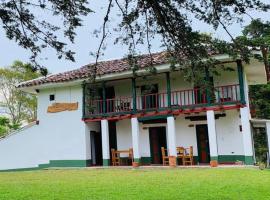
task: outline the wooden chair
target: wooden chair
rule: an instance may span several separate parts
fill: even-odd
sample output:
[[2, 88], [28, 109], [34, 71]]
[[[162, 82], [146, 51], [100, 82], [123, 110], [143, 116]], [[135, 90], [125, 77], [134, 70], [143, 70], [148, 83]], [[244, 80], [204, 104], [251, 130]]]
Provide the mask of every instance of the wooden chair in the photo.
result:
[[182, 162], [183, 165], [184, 163], [185, 150], [184, 147], [178, 147], [176, 148], [177, 150], [177, 159], [180, 159]]
[[115, 149], [111, 149], [112, 159], [112, 165], [115, 166], [119, 166], [120, 164], [120, 156], [116, 151]]
[[129, 151], [129, 158], [131, 161], [131, 166], [134, 161], [133, 148], [130, 148]]
[[169, 158], [168, 154], [167, 149], [166, 149], [163, 147], [161, 147], [162, 159], [163, 165], [166, 166], [164, 165], [169, 165]]
[[189, 146], [191, 147], [185, 149], [186, 151], [184, 156], [183, 163], [184, 165], [188, 164], [193, 165], [193, 146]]

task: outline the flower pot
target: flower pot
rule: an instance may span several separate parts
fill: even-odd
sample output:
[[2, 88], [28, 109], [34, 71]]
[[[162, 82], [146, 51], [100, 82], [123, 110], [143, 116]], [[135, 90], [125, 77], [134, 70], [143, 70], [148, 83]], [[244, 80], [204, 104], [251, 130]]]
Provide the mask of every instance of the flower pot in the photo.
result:
[[137, 162], [132, 162], [132, 166], [135, 168], [139, 167], [139, 163]]
[[218, 161], [214, 160], [210, 161], [210, 166], [213, 167], [217, 167], [218, 165]]
[[169, 156], [169, 166], [172, 167], [176, 167], [176, 157], [174, 156]]

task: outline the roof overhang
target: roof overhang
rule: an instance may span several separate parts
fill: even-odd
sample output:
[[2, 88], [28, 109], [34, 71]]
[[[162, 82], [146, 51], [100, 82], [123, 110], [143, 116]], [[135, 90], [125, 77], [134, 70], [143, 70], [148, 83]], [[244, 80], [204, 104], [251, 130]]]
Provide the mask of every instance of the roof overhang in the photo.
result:
[[262, 128], [266, 127], [266, 123], [270, 123], [270, 120], [268, 119], [260, 119], [254, 118], [250, 120], [250, 121], [252, 125], [252, 127], [257, 128]]
[[[251, 60], [250, 64], [244, 65], [245, 70], [247, 74], [248, 83], [251, 85], [258, 84], [262, 84], [267, 83], [265, 68], [263, 64], [255, 60]], [[77, 79], [77, 80], [55, 83], [56, 82], [51, 83], [47, 83], [39, 85], [27, 87], [23, 87], [19, 88], [21, 90], [29, 93], [36, 94], [38, 90], [53, 88], [63, 87], [67, 87], [79, 85], [88, 80], [89, 79]], [[122, 72], [107, 74], [99, 76], [96, 77], [96, 82], [106, 81], [110, 81], [122, 79], [132, 78], [133, 74], [132, 70], [128, 70]], [[224, 54], [219, 55], [212, 56], [212, 58], [224, 63], [236, 62], [233, 58], [228, 55]], [[164, 64], [160, 65], [156, 65], [155, 67], [157, 71], [157, 73], [161, 73], [170, 71], [170, 64]], [[139, 76], [151, 74], [147, 69], [141, 69], [135, 72]]]

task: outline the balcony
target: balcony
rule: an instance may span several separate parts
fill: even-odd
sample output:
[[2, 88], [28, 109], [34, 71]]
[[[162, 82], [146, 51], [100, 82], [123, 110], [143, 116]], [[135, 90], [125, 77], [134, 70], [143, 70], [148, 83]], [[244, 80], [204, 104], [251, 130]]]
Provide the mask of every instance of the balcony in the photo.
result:
[[86, 100], [84, 108], [84, 118], [91, 118], [127, 114], [144, 113], [154, 111], [158, 111], [182, 109], [193, 109], [197, 107], [204, 107], [220, 105], [237, 104], [241, 103], [241, 96], [240, 87], [238, 83], [233, 85], [228, 85], [215, 87], [212, 89], [202, 89], [198, 88], [185, 90], [173, 91], [166, 93], [157, 93], [134, 96], [118, 96], [114, 98], [105, 100], [99, 99]]

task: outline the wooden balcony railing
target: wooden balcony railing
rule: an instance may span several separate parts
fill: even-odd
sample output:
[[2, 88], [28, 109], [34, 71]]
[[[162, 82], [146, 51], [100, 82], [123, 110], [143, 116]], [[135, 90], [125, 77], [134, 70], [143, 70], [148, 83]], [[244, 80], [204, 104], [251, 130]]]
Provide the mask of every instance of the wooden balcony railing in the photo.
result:
[[[238, 83], [233, 85], [219, 86], [212, 89], [204, 89], [198, 88], [185, 90], [173, 91], [172, 90], [170, 98], [171, 102], [168, 104], [168, 93], [158, 93], [136, 96], [136, 103], [134, 104], [132, 97], [118, 97], [110, 99], [102, 100], [92, 100], [84, 103], [86, 104], [85, 109], [86, 109], [85, 114], [90, 117], [96, 115], [112, 114], [123, 113], [142, 112], [154, 110], [173, 108], [179, 108], [199, 106], [210, 106], [220, 104], [232, 103], [237, 103], [241, 101], [240, 92], [240, 88]], [[133, 105], [136, 105], [136, 108], [133, 108]]]

